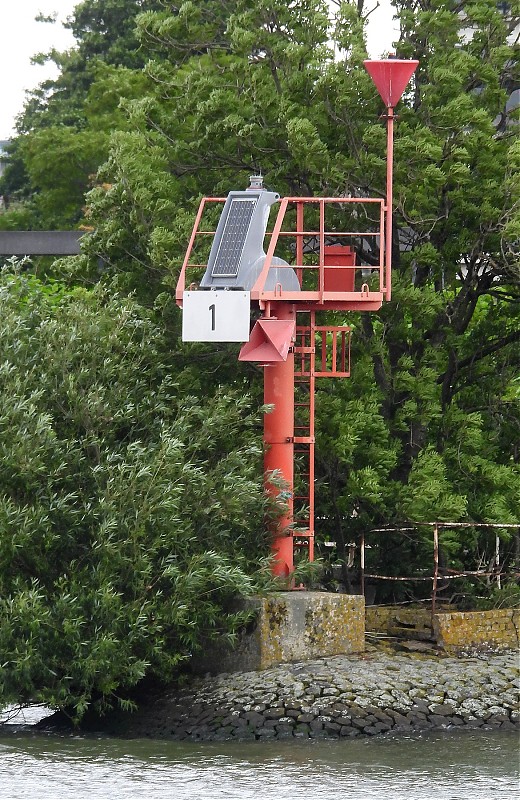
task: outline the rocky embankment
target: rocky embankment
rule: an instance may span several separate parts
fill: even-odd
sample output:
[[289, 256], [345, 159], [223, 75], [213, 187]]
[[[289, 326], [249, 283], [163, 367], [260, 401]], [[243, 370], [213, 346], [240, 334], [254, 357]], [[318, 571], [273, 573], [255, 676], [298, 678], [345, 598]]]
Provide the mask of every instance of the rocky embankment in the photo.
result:
[[338, 656], [301, 663], [285, 664], [257, 672], [226, 674], [193, 680], [183, 689], [163, 695], [132, 716], [116, 714], [106, 721], [105, 731], [117, 735], [189, 740], [324, 738], [371, 736], [391, 731], [405, 731], [454, 726], [487, 729], [520, 729], [520, 666], [518, 653], [493, 654], [461, 658], [384, 652], [370, 647], [362, 656]]

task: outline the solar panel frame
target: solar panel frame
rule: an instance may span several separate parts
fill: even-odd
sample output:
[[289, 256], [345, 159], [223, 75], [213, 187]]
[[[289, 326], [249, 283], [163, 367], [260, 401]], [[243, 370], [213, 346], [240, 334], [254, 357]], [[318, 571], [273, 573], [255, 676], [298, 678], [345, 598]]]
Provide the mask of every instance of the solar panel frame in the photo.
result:
[[[245, 197], [233, 197], [230, 203], [221, 237], [211, 270], [211, 278], [236, 278], [238, 275], [244, 250], [254, 213], [258, 200], [258, 195]], [[246, 211], [245, 216], [238, 213]]]

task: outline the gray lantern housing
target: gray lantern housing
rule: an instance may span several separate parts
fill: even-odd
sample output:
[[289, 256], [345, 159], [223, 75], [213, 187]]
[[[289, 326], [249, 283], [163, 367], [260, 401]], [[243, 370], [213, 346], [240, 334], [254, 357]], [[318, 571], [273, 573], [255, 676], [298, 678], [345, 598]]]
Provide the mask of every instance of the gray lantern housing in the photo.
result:
[[[264, 240], [271, 206], [281, 198], [277, 193], [267, 191], [262, 188], [261, 179], [253, 175], [250, 188], [245, 191], [231, 191], [227, 198], [218, 224], [209, 256], [207, 268], [199, 288], [204, 289], [214, 289], [251, 290], [262, 270], [266, 255], [264, 251]], [[273, 291], [278, 284], [285, 291], [300, 291], [300, 286], [295, 272], [284, 260], [274, 257], [263, 289]]]

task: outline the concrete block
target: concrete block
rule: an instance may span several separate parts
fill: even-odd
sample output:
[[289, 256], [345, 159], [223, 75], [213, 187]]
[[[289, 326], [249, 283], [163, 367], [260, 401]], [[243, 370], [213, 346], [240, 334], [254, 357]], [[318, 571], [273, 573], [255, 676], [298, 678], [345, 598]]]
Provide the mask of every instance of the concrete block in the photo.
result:
[[439, 613], [434, 616], [434, 631], [438, 644], [449, 652], [457, 653], [465, 648], [480, 648], [491, 647], [495, 649], [514, 649], [518, 647], [518, 629], [515, 623], [515, 612], [510, 609], [496, 609], [491, 611]]
[[267, 597], [246, 598], [240, 602], [240, 607], [254, 613], [254, 622], [241, 632], [234, 648], [217, 642], [208, 642], [204, 656], [194, 659], [194, 670], [199, 673], [241, 672], [264, 669], [281, 663], [296, 662], [337, 655], [364, 652], [364, 620], [365, 608], [363, 596], [317, 592], [275, 592]]

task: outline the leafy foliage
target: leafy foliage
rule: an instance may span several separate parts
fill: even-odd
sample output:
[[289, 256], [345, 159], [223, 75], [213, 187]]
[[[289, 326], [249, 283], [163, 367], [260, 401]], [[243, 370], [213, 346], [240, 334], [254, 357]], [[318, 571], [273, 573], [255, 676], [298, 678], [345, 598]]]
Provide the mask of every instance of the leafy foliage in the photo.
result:
[[[61, 261], [52, 268], [73, 291], [49, 307], [69, 320], [54, 343], [38, 328], [45, 287], [19, 294], [20, 335], [7, 338], [20, 361], [7, 378], [9, 435], [0, 487], [5, 487], [6, 514], [15, 514], [17, 530], [38, 531], [20, 586], [6, 585], [17, 614], [29, 624], [29, 606], [44, 614], [45, 575], [35, 570], [47, 551], [79, 581], [67, 589], [76, 613], [71, 641], [96, 642], [106, 628], [117, 642], [129, 618], [141, 633], [135, 663], [167, 676], [174, 666], [165, 654], [183, 658], [212, 614], [191, 601], [181, 615], [168, 598], [192, 597], [191, 558], [208, 575], [207, 548], [238, 569], [251, 552], [251, 571], [260, 557], [250, 535], [258, 527], [262, 501], [251, 482], [253, 453], [244, 450], [247, 401], [235, 402], [246, 393], [260, 406], [260, 382], [254, 370], [236, 366], [233, 348], [178, 345], [179, 319], [169, 303], [199, 198], [247, 185], [248, 174], [262, 169], [268, 185], [282, 194], [384, 196], [386, 169], [380, 99], [364, 69], [366, 9], [361, 2], [323, 2], [244, 2], [127, 3], [137, 28], [117, 23], [124, 5], [118, 0], [81, 2], [72, 24], [78, 40], [77, 51], [61, 55], [62, 77], [31, 99], [22, 118], [10, 170], [3, 182], [22, 204], [0, 215], [2, 228], [86, 223], [93, 229], [81, 257]], [[507, 99], [518, 83], [518, 52], [512, 40], [519, 0], [505, 18], [492, 0], [477, 0], [463, 9], [443, 0], [394, 0], [400, 28], [396, 54], [420, 59], [419, 68], [401, 103], [395, 141], [393, 299], [377, 314], [347, 315], [354, 330], [351, 380], [323, 382], [318, 391], [318, 535], [336, 541], [338, 557], [347, 564], [350, 544], [373, 527], [406, 519], [518, 522], [520, 511], [519, 274], [518, 113]], [[423, 536], [380, 546], [387, 574], [430, 566], [431, 541]], [[480, 542], [464, 529], [455, 529], [441, 539], [444, 563], [461, 565], [469, 548]], [[139, 608], [148, 598], [146, 586], [158, 587], [148, 621], [159, 625], [157, 653], [140, 626]], [[98, 587], [102, 628], [91, 627], [90, 607], [79, 585]], [[130, 591], [133, 558], [151, 578]], [[156, 313], [160, 332], [133, 299], [120, 299], [132, 293]], [[166, 559], [171, 536], [179, 547], [178, 574]], [[111, 662], [111, 639], [96, 651], [99, 665]], [[40, 686], [56, 686], [47, 673], [45, 680], [24, 683], [24, 697]], [[132, 338], [120, 312], [127, 302], [135, 321]], [[80, 689], [56, 698], [82, 707]], [[98, 569], [84, 574], [86, 553], [100, 560]], [[108, 295], [76, 288], [99, 283], [110, 287]], [[52, 353], [39, 381], [43, 341]], [[371, 264], [378, 254], [359, 247], [358, 257]], [[25, 654], [12, 676], [21, 675], [33, 656]], [[110, 698], [93, 676], [89, 690]], [[6, 622], [6, 653], [16, 651]], [[75, 330], [91, 329], [88, 348]], [[31, 431], [31, 445], [16, 432]], [[118, 565], [118, 579], [109, 571], [112, 560]], [[10, 311], [7, 324], [19, 330]], [[17, 691], [14, 676], [7, 694]], [[121, 298], [109, 300], [116, 286]]]
[[251, 593], [259, 583], [257, 572], [267, 547], [263, 534], [264, 501], [260, 484], [259, 453], [247, 432], [258, 424], [248, 413], [245, 400], [226, 390], [202, 400], [189, 394], [189, 377], [173, 371], [164, 338], [150, 316], [131, 299], [99, 291], [76, 290], [70, 294], [57, 284], [41, 285], [37, 280], [4, 273], [0, 288], [2, 409], [0, 413], [0, 602], [0, 701], [37, 701], [68, 709], [78, 718], [92, 701], [102, 708], [123, 697], [144, 675], [166, 681], [195, 650], [205, 635], [230, 633], [240, 618], [225, 612], [236, 593]]

